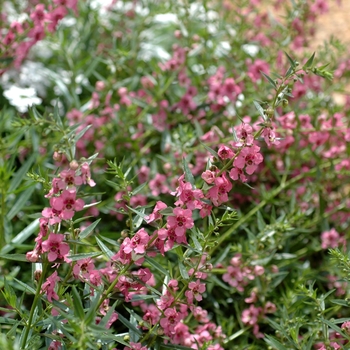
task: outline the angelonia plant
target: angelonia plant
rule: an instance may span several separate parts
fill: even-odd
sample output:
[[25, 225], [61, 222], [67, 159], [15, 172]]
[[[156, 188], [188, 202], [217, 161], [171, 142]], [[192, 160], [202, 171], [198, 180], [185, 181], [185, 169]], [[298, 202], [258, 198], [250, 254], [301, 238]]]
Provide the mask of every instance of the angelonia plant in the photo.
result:
[[0, 122], [0, 349], [76, 349], [137, 350], [186, 349], [209, 350], [240, 349], [312, 350], [346, 349], [350, 347], [350, 268], [349, 245], [350, 105], [348, 90], [350, 67], [347, 48], [336, 38], [317, 48], [315, 41], [318, 20], [329, 11], [330, 0], [271, 1], [249, 0], [229, 1], [81, 0], [27, 1], [5, 1], [1, 3], [0, 84], [1, 115]]

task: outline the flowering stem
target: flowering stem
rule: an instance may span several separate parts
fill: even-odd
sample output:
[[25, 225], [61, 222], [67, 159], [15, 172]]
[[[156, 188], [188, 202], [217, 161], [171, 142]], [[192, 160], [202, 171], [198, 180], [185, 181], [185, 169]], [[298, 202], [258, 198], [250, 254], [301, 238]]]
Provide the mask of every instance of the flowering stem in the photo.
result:
[[129, 269], [132, 265], [132, 263], [129, 263], [120, 271], [118, 275], [108, 288], [102, 295], [100, 300], [97, 306], [97, 309], [101, 306], [104, 300], [108, 298], [108, 296], [112, 291], [118, 282], [119, 281], [119, 277], [129, 270]]
[[22, 339], [20, 349], [24, 349], [27, 343], [28, 336], [31, 328], [35, 310], [37, 306], [37, 304], [41, 294], [41, 288], [46, 274], [47, 264], [45, 261], [43, 264], [43, 269], [40, 276], [39, 282], [38, 282], [36, 291], [30, 312], [29, 319], [28, 319], [24, 335]]
[[252, 216], [265, 206], [268, 202], [279, 194], [288, 187], [293, 184], [299, 181], [304, 177], [320, 170], [328, 167], [334, 165], [335, 161], [330, 161], [321, 165], [319, 168], [310, 170], [309, 172], [299, 174], [293, 178], [286, 182], [281, 183], [280, 186], [270, 193], [267, 198], [263, 200], [250, 211], [239, 220], [230, 228], [225, 232], [218, 238], [217, 243], [211, 250], [209, 254], [211, 257], [217, 248], [219, 248], [222, 243], [229, 238], [232, 233], [244, 223]]

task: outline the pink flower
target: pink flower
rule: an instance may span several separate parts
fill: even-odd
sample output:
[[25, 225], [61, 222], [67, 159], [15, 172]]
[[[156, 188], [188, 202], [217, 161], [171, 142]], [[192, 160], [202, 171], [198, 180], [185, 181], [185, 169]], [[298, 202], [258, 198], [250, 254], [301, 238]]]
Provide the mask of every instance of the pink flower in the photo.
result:
[[218, 155], [221, 159], [226, 160], [224, 159], [229, 159], [233, 158], [235, 154], [234, 153], [229, 147], [223, 145], [219, 147], [218, 153]]
[[50, 199], [50, 204], [52, 208], [48, 207], [43, 209], [42, 214], [45, 219], [48, 219], [48, 223], [51, 225], [53, 225], [61, 222], [61, 216], [62, 210], [58, 210], [53, 207], [55, 202], [56, 197], [54, 197]]
[[269, 301], [265, 304], [263, 311], [265, 312], [263, 313], [272, 313], [276, 312], [276, 308], [277, 309], [275, 304]]
[[85, 258], [87, 259], [82, 259], [77, 261], [73, 268], [73, 274], [76, 279], [78, 279], [80, 276], [86, 279], [88, 279], [90, 274], [94, 269], [94, 263], [93, 263], [91, 258]]
[[182, 206], [186, 205], [187, 208], [192, 210], [197, 209], [201, 209], [202, 207], [202, 202], [199, 200], [204, 197], [203, 192], [199, 189], [193, 189], [191, 183], [182, 181], [184, 176], [181, 176], [179, 180], [179, 186], [176, 190], [176, 195], [180, 197], [179, 198], [175, 203], [176, 206]]
[[188, 303], [190, 304], [194, 303], [193, 302], [194, 297], [197, 301], [201, 301], [202, 299], [202, 294], [205, 292], [206, 288], [205, 284], [200, 282], [199, 278], [196, 282], [190, 282], [188, 286], [190, 288], [185, 293]]
[[268, 127], [264, 128], [263, 133], [262, 131], [262, 135], [264, 138], [266, 143], [269, 147], [272, 145], [276, 145], [277, 147], [280, 143], [277, 139], [276, 141], [276, 137], [275, 133], [272, 128], [266, 128]]
[[145, 253], [146, 246], [150, 238], [150, 237], [144, 228], [142, 228], [130, 239], [132, 240], [129, 239], [127, 244], [123, 247], [123, 251], [127, 254], [131, 253], [133, 251], [137, 254], [141, 255]]
[[252, 147], [246, 147], [242, 149], [240, 153], [237, 157], [234, 162], [234, 166], [242, 170], [245, 166], [245, 170], [247, 174], [252, 175], [257, 168], [258, 164], [260, 164], [263, 160], [263, 156], [259, 153], [260, 149], [261, 148], [255, 145], [250, 146]]
[[215, 185], [211, 188], [209, 189], [208, 194], [208, 198], [212, 201], [215, 206], [218, 206], [228, 201], [228, 192], [232, 189], [232, 185], [230, 181], [226, 178], [225, 174], [223, 173], [221, 177], [216, 177], [215, 180]]
[[55, 271], [52, 275], [47, 278], [46, 282], [43, 283], [41, 290], [42, 292], [46, 292], [47, 298], [49, 302], [52, 302], [52, 299], [59, 300], [59, 298], [54, 289], [55, 289], [56, 283], [61, 280], [57, 273], [57, 271]]
[[64, 234], [58, 234], [50, 233], [50, 234], [47, 240], [42, 243], [42, 248], [43, 252], [48, 252], [48, 259], [51, 263], [57, 259], [66, 259], [70, 249], [68, 244], [63, 242], [64, 238]]
[[180, 321], [181, 317], [179, 313], [177, 312], [175, 308], [167, 308], [164, 312], [164, 317], [160, 319], [160, 324], [162, 328], [163, 328], [166, 335], [170, 336], [170, 335], [175, 333], [175, 327]]
[[166, 181], [167, 179], [165, 175], [157, 173], [155, 176], [156, 177], [149, 182], [149, 187], [151, 190], [153, 196], [157, 196], [161, 193], [168, 193], [169, 189], [167, 185], [166, 186]]
[[259, 332], [258, 320], [260, 316], [262, 313], [262, 308], [260, 307], [256, 307], [253, 305], [249, 305], [251, 306], [247, 309], [243, 310], [241, 317], [242, 322], [245, 324], [253, 326], [253, 334], [258, 338], [262, 338], [263, 334]]
[[215, 181], [216, 176], [215, 172], [208, 170], [206, 170], [206, 171], [202, 173], [201, 178], [208, 184], [213, 184]]
[[253, 144], [254, 138], [253, 133], [253, 129], [251, 125], [244, 123], [243, 124], [237, 127], [235, 127], [236, 134], [239, 141], [235, 143], [235, 146], [238, 147], [246, 146], [250, 146]]
[[341, 329], [345, 330], [345, 331], [349, 336], [350, 334], [350, 321], [347, 321], [343, 323], [341, 327]]
[[230, 170], [229, 175], [229, 176], [232, 180], [237, 181], [239, 179], [243, 182], [247, 182], [247, 178], [242, 169], [236, 168], [234, 167]]
[[186, 229], [191, 229], [194, 225], [194, 223], [192, 217], [192, 211], [189, 209], [186, 209], [176, 208], [173, 210], [174, 216], [168, 216], [167, 220], [167, 224], [168, 228], [172, 228], [175, 229], [175, 234], [178, 236], [184, 236], [186, 231]]
[[338, 233], [334, 228], [329, 231], [326, 231], [321, 234], [322, 245], [321, 243], [321, 245], [323, 249], [332, 248], [336, 248], [340, 245], [345, 243], [344, 237], [341, 237], [339, 233]]
[[51, 198], [50, 202], [50, 204], [52, 199], [52, 208], [60, 213], [59, 215], [61, 219], [67, 220], [71, 219], [74, 215], [74, 211], [79, 211], [83, 210], [84, 205], [84, 201], [81, 199], [76, 199], [76, 192], [72, 190], [71, 191], [67, 190], [64, 190], [61, 195], [60, 197], [55, 197]]
[[94, 187], [96, 184], [91, 178], [91, 174], [89, 164], [86, 162], [82, 164], [81, 168], [81, 172], [82, 180], [84, 184], [88, 184], [90, 187]]
[[154, 221], [159, 220], [162, 218], [162, 213], [161, 215], [160, 211], [165, 209], [168, 206], [163, 202], [161, 201], [157, 201], [155, 208], [154, 208], [152, 213], [148, 216], [145, 219], [147, 223], [150, 223]]
[[81, 176], [78, 176], [76, 175], [74, 170], [70, 169], [68, 170], [64, 170], [60, 173], [60, 177], [62, 180], [64, 184], [64, 187], [60, 188], [63, 189], [67, 186], [74, 188], [74, 186], [78, 186], [82, 184], [83, 182], [83, 180]]

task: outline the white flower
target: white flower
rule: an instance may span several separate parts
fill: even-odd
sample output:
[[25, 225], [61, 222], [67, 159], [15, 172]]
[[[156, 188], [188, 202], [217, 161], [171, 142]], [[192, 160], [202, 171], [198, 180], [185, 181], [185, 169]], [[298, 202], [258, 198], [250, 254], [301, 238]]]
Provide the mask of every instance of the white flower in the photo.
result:
[[5, 90], [3, 94], [9, 101], [9, 103], [15, 107], [19, 112], [23, 113], [28, 111], [28, 106], [32, 106], [33, 104], [37, 105], [41, 104], [42, 100], [38, 97], [36, 96], [36, 92], [34, 88], [23, 88], [13, 85], [9, 88], [9, 89]]

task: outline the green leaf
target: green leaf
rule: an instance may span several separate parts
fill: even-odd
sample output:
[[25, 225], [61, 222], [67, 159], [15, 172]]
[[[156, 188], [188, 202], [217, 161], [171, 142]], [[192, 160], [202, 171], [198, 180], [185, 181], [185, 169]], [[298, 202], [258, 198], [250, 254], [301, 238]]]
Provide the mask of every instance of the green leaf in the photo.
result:
[[102, 219], [98, 219], [87, 227], [82, 231], [81, 230], [80, 234], [77, 236], [81, 239], [87, 238], [90, 234], [95, 228], [101, 220]]
[[289, 273], [288, 271], [281, 271], [274, 275], [273, 279], [270, 283], [270, 285], [269, 285], [272, 290], [278, 286], [286, 277]]
[[11, 209], [7, 214], [6, 216], [8, 220], [12, 220], [20, 211], [27, 203], [28, 200], [31, 196], [35, 188], [34, 186], [31, 186], [21, 194], [18, 198], [16, 202], [11, 208]]
[[101, 255], [101, 252], [92, 252], [88, 253], [84, 253], [76, 254], [66, 257], [72, 261], [76, 261], [84, 259], [96, 257]]
[[26, 262], [30, 262], [26, 259], [26, 255], [24, 254], [0, 254], [0, 258], [6, 259], [9, 260], [19, 261]]
[[157, 262], [156, 261], [155, 259], [152, 259], [146, 256], [145, 257], [145, 261], [149, 264], [154, 268], [160, 272], [164, 275], [169, 277], [169, 273], [168, 271], [164, 269], [164, 267]]
[[0, 253], [4, 254], [8, 253], [14, 249], [15, 245], [20, 244], [22, 243], [32, 235], [39, 227], [39, 219], [36, 219], [16, 236], [17, 237], [13, 238], [11, 242], [3, 247]]
[[10, 193], [14, 191], [18, 188], [19, 185], [25, 177], [30, 168], [33, 164], [36, 159], [37, 161], [37, 153], [33, 153], [25, 162], [21, 167], [16, 173], [16, 175], [12, 178], [8, 192]]
[[75, 143], [76, 142], [85, 134], [87, 130], [91, 128], [92, 125], [89, 125], [87, 126], [76, 135], [74, 139], [75, 139]]
[[95, 238], [97, 243], [104, 254], [110, 259], [115, 255], [100, 239], [96, 236]]
[[259, 112], [259, 113], [262, 117], [264, 120], [265, 122], [267, 119], [263, 109], [260, 104], [256, 101], [254, 100], [253, 102], [256, 108]]
[[284, 51], [285, 54], [288, 60], [291, 65], [292, 68], [294, 69], [296, 67], [295, 60], [294, 60], [289, 56], [287, 52]]
[[335, 299], [330, 301], [332, 302], [332, 303], [343, 306], [348, 307], [350, 307], [349, 302], [345, 300], [341, 299]]
[[58, 100], [57, 100], [54, 107], [53, 117], [58, 126], [62, 129], [64, 129], [64, 126], [61, 118], [59, 114]]
[[159, 296], [157, 295], [150, 295], [138, 294], [134, 294], [132, 297], [131, 302], [140, 301], [142, 301], [152, 299], [159, 299]]
[[219, 158], [217, 152], [216, 152], [211, 148], [209, 147], [205, 144], [201, 142], [199, 143], [210, 153], [216, 158]]
[[135, 195], [141, 191], [147, 184], [147, 182], [144, 183], [138, 186], [133, 190], [132, 191], [132, 195]]
[[187, 271], [185, 267], [181, 261], [179, 259], [179, 267], [180, 273], [183, 279], [189, 279], [189, 276]]
[[74, 306], [74, 314], [82, 321], [84, 321], [85, 316], [84, 309], [82, 304], [81, 297], [77, 290], [75, 286], [73, 284], [72, 289], [72, 294], [73, 294], [72, 298]]
[[16, 278], [14, 278], [14, 282], [15, 281], [23, 288], [17, 288], [19, 287], [15, 285], [12, 287], [16, 287], [15, 288], [23, 291], [32, 293], [34, 296], [36, 292], [37, 291], [25, 283], [20, 280], [19, 280]]
[[349, 335], [341, 329], [341, 328], [337, 326], [332, 322], [326, 319], [321, 319], [321, 321], [327, 325], [332, 329], [334, 330], [341, 335], [346, 339], [350, 340], [350, 335]]
[[188, 166], [188, 162], [185, 156], [183, 159], [183, 169], [185, 173], [185, 178], [187, 182], [191, 183], [192, 187], [196, 186], [195, 185], [195, 181], [193, 175], [190, 170]]
[[276, 339], [272, 337], [269, 335], [265, 335], [265, 339], [264, 337], [265, 342], [271, 346], [275, 349], [280, 350], [289, 350], [285, 346]]
[[276, 91], [277, 87], [277, 86], [274, 80], [262, 71], [260, 69], [260, 72], [269, 82]]
[[123, 316], [123, 315], [116, 311], [118, 315], [118, 321], [119, 321], [125, 325], [129, 330], [129, 331], [131, 330], [137, 334], [141, 336], [142, 334], [142, 332], [137, 328]]

